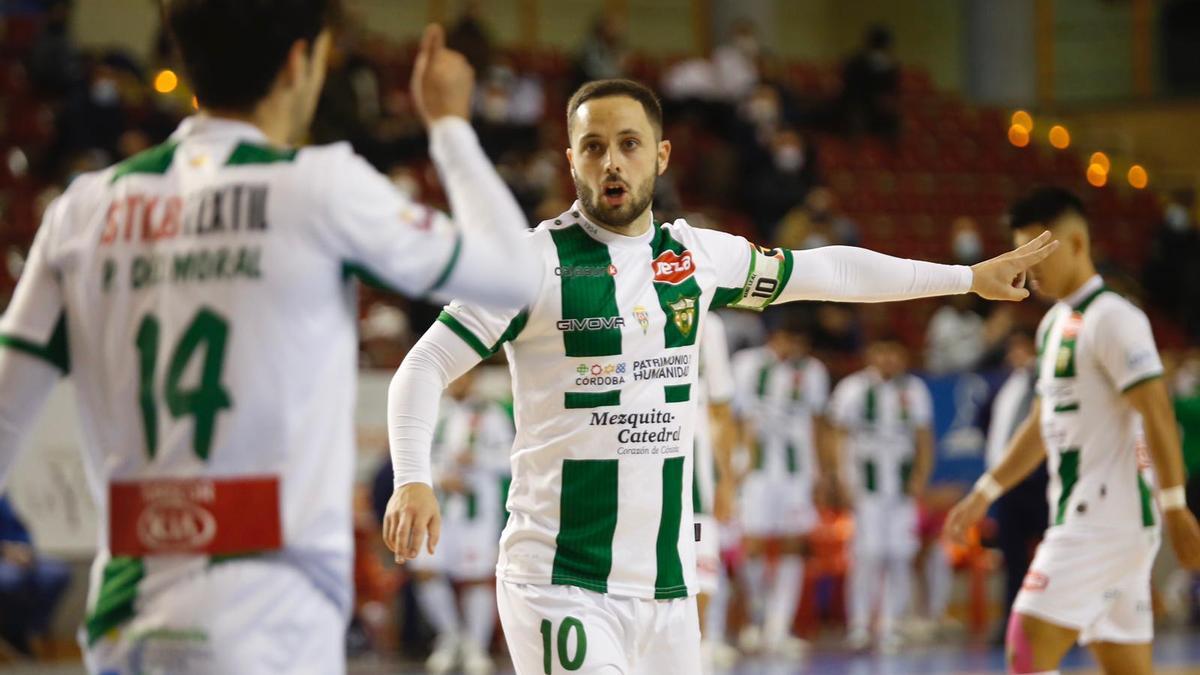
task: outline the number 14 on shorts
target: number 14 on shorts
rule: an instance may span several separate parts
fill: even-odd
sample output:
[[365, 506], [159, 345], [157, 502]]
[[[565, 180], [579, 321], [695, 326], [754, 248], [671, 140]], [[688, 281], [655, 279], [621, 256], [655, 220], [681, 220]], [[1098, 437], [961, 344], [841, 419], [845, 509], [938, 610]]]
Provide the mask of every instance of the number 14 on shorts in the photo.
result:
[[[562, 669], [569, 671], [575, 671], [581, 668], [586, 658], [587, 644], [586, 632], [581, 621], [574, 617], [567, 617], [558, 625], [556, 633], [550, 619], [543, 619], [540, 625], [543, 645], [543, 665], [545, 675], [551, 675], [555, 654]], [[572, 650], [571, 639], [574, 635], [574, 645]]]

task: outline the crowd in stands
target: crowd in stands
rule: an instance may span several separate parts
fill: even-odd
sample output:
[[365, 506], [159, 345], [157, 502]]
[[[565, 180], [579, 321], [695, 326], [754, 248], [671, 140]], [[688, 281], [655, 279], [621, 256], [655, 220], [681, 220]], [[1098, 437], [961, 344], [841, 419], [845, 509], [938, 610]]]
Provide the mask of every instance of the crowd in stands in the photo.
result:
[[[738, 21], [711, 54], [685, 58], [651, 58], [628, 43], [622, 18], [608, 13], [598, 17], [575, 52], [498, 45], [477, 2], [471, 4], [448, 28], [447, 45], [466, 54], [478, 74], [474, 121], [486, 150], [517, 197], [531, 225], [565, 210], [575, 196], [565, 158], [565, 101], [575, 86], [590, 79], [627, 76], [656, 86], [664, 99], [667, 138], [673, 141], [672, 167], [658, 183], [655, 201], [658, 220], [687, 216], [690, 222], [742, 234], [758, 243], [796, 248], [858, 243], [893, 254], [969, 264], [1005, 249], [1010, 238], [1000, 219], [1011, 199], [1035, 183], [1055, 182], [1086, 193], [1102, 267], [1111, 284], [1147, 303], [1167, 353], [1188, 459], [1192, 505], [1200, 502], [1200, 352], [1181, 349], [1200, 340], [1200, 229], [1193, 194], [1172, 194], [1164, 207], [1154, 192], [1085, 187], [1082, 160], [1073, 153], [1009, 146], [1002, 112], [973, 106], [935, 88], [926, 73], [899, 64], [888, 29], [869, 28], [862, 44], [838, 69], [786, 61], [766, 50], [754, 23]], [[184, 85], [172, 93], [155, 92], [155, 74], [176, 64], [165, 36], [156, 34], [145, 61], [119, 49], [83, 50], [71, 39], [68, 0], [28, 0], [0, 17], [0, 239], [5, 265], [0, 271], [0, 306], [7, 303], [43, 210], [75, 175], [110, 165], [165, 140], [193, 105]], [[311, 139], [317, 143], [347, 140], [402, 191], [425, 202], [444, 203], [406, 87], [415, 47], [372, 32], [361, 17], [349, 16], [333, 52]], [[937, 376], [991, 369], [1022, 373], [1030, 359], [1029, 331], [1044, 306], [996, 307], [961, 296], [942, 303], [930, 301], [890, 307], [811, 306], [812, 346], [836, 379], [861, 366], [863, 348], [872, 335], [893, 331], [924, 357], [924, 370]], [[384, 290], [363, 289], [362, 353], [364, 366], [394, 369], [411, 342], [436, 316], [437, 308], [403, 301]], [[7, 526], [0, 533], [0, 604], [6, 617], [32, 597], [49, 603], [64, 582]], [[397, 591], [396, 572], [361, 561], [359, 623], [363, 636], [378, 634], [378, 604]], [[844, 523], [834, 518], [813, 542], [828, 553], [814, 570], [844, 568]], [[729, 318], [731, 347], [762, 343], [762, 328], [751, 318]], [[22, 627], [0, 626], [5, 640], [19, 646], [45, 629], [46, 617], [28, 615]], [[1006, 531], [1002, 512], [997, 545], [1006, 552], [1028, 545], [1028, 533]], [[1035, 486], [1026, 493], [1029, 504], [1042, 499]]]

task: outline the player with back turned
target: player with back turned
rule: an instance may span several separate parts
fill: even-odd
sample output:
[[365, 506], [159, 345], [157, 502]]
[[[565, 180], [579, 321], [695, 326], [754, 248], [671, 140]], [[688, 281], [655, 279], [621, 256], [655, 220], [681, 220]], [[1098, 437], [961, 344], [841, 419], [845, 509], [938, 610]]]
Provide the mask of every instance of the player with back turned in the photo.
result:
[[462, 56], [443, 50], [440, 28], [428, 30], [413, 75], [413, 92], [457, 221], [407, 199], [345, 144], [296, 148], [307, 132], [324, 78], [335, 0], [168, 0], [162, 9], [201, 107], [165, 143], [107, 169], [79, 176], [48, 209], [0, 327], [0, 477], [11, 468], [24, 435], [61, 374], [69, 373], [76, 393], [88, 479], [102, 521], [81, 643], [91, 672], [252, 673], [338, 673], [345, 670], [344, 634], [351, 607], [352, 519], [358, 302], [350, 273], [367, 274], [410, 295], [466, 296], [498, 308], [526, 304], [532, 292], [520, 208], [487, 161], [467, 121], [474, 76]]

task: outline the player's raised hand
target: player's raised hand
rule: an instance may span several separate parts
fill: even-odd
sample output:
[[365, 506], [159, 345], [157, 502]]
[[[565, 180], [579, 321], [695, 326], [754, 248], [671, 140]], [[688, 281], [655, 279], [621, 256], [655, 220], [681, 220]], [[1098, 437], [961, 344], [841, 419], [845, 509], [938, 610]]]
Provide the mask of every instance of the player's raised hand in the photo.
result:
[[966, 544], [966, 534], [970, 528], [983, 518], [989, 506], [987, 499], [977, 491], [973, 490], [953, 507], [947, 517], [943, 530], [945, 535], [952, 541], [959, 544]]
[[1184, 507], [1176, 509], [1169, 509], [1164, 512], [1164, 519], [1169, 538], [1182, 566], [1190, 570], [1200, 570], [1200, 525], [1192, 512]]
[[474, 86], [474, 71], [463, 55], [445, 47], [444, 31], [439, 24], [430, 24], [424, 31], [415, 62], [410, 86], [415, 106], [426, 127], [443, 117], [451, 116], [469, 119], [471, 97]]
[[972, 265], [973, 278], [971, 291], [988, 300], [1020, 301], [1028, 297], [1029, 291], [1024, 287], [1027, 274], [1030, 268], [1045, 259], [1057, 249], [1059, 242], [1051, 239], [1051, 233], [1046, 231], [1036, 238], [1016, 249], [991, 259]]
[[417, 557], [427, 537], [427, 551], [433, 555], [440, 536], [440, 513], [437, 499], [431, 487], [423, 483], [408, 483], [395, 489], [387, 505], [382, 530], [383, 541], [395, 555], [395, 561], [400, 564]]

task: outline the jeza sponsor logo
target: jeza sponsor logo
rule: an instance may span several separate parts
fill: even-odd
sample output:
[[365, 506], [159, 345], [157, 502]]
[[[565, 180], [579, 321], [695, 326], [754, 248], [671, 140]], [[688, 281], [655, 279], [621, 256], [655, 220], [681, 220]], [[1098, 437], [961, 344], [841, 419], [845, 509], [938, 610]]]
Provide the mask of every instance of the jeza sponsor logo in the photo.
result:
[[651, 262], [655, 282], [665, 283], [675, 285], [683, 282], [694, 275], [695, 269], [692, 253], [688, 251], [678, 254], [669, 250], [664, 252]]
[[565, 332], [591, 332], [625, 327], [625, 318], [619, 317], [592, 317], [563, 319], [556, 322], [556, 329]]
[[593, 364], [580, 363], [574, 370], [578, 376], [575, 380], [575, 384], [579, 386], [600, 385], [608, 386], [625, 384], [626, 363], [620, 361], [619, 363]]
[[1022, 586], [1022, 590], [1035, 591], [1041, 591], [1046, 589], [1049, 581], [1047, 576], [1041, 573], [1034, 571], [1029, 571], [1025, 577]]

